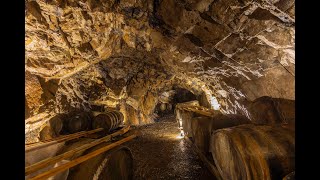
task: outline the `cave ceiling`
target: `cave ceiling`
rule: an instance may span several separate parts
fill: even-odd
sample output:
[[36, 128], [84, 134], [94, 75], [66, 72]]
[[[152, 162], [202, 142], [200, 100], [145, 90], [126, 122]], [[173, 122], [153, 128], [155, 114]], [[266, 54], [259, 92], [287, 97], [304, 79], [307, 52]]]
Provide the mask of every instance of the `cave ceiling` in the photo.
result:
[[90, 109], [91, 104], [118, 104], [121, 100], [131, 104], [142, 104], [140, 108], [146, 115], [151, 113], [148, 101], [157, 102], [156, 98], [161, 92], [168, 91], [175, 85], [185, 88], [196, 94], [206, 93], [210, 102], [210, 96], [215, 97], [221, 106], [221, 111], [227, 113], [244, 112], [243, 101], [250, 101], [262, 96], [267, 96], [294, 99], [295, 67], [295, 22], [294, 1], [290, 0], [140, 0], [40, 0], [33, 1], [28, 0], [25, 3], [25, 50], [26, 88], [26, 102], [31, 110], [31, 115], [46, 111], [57, 113], [68, 111], [73, 108]]

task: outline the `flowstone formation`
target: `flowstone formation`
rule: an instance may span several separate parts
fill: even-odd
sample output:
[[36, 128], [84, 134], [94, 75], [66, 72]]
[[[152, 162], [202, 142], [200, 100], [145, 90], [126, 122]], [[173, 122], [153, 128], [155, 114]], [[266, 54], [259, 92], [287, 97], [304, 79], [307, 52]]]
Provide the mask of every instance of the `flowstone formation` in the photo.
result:
[[25, 37], [26, 55], [25, 61], [26, 77], [26, 119], [29, 118], [28, 122], [35, 121], [40, 114], [44, 122], [57, 114], [70, 112], [74, 110], [91, 111], [96, 106], [105, 106], [119, 109], [125, 116], [125, 122], [132, 124], [145, 124], [154, 121], [154, 109], [162, 92], [171, 90], [173, 86], [181, 87], [206, 100], [211, 108], [218, 109], [223, 113], [235, 113], [250, 116], [246, 106], [247, 102], [262, 96], [268, 96], [279, 98], [294, 99], [295, 67], [295, 17], [293, 0], [152, 0], [78, 0], [25, 0], [25, 21], [26, 33]]

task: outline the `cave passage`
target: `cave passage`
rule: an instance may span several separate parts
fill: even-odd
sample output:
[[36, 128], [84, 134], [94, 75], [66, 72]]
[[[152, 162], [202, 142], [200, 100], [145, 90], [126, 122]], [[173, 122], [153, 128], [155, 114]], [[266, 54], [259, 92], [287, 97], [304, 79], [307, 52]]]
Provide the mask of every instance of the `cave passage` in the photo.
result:
[[[25, 149], [26, 179], [52, 173], [50, 177], [37, 179], [83, 180], [100, 179], [116, 180], [122, 179], [204, 179], [242, 180], [281, 179], [295, 171], [295, 0], [249, 0], [156, 0], [152, 1], [138, 0], [115, 0], [111, 1], [89, 0], [25, 0]], [[59, 168], [63, 173], [51, 170], [64, 163], [72, 163]], [[86, 161], [79, 164], [79, 158]]]
[[185, 139], [180, 136], [180, 131], [176, 122], [174, 116], [162, 118], [158, 123], [156, 123], [139, 127], [138, 129], [141, 130], [141, 136], [135, 140], [126, 144], [126, 146], [130, 148], [133, 154], [135, 164], [134, 169], [134, 179], [151, 179], [149, 180], [158, 179], [184, 179], [201, 180], [210, 179], [214, 180], [215, 178], [205, 166], [191, 146]]
[[176, 93], [174, 94], [173, 99], [174, 104], [186, 102], [190, 101], [197, 100], [197, 97], [191, 92], [185, 89], [181, 88], [176, 88], [175, 91]]
[[158, 119], [155, 119], [155, 122], [159, 122], [163, 117], [168, 117], [173, 115], [174, 113], [175, 106], [179, 103], [187, 102], [197, 100], [201, 100], [201, 96], [198, 96], [198, 97], [188, 90], [186, 89], [177, 87], [173, 87], [172, 90], [168, 91], [162, 93], [159, 98], [160, 100], [156, 106], [155, 109], [155, 114], [157, 114]]

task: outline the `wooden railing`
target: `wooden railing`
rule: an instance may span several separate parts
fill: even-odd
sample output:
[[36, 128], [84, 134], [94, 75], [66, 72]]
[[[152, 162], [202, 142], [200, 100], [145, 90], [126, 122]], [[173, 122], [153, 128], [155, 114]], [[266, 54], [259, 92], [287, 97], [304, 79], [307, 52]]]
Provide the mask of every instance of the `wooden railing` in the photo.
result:
[[[33, 164], [25, 168], [25, 176], [29, 175], [42, 169], [48, 166], [56, 163], [62, 160], [70, 158], [75, 154], [82, 152], [88, 149], [98, 145], [104, 142], [109, 142], [115, 137], [122, 135], [126, 133], [130, 130], [130, 126], [126, 126], [112, 134], [106, 136], [99, 139], [94, 140], [91, 142], [83, 145], [59, 155], [52, 157], [48, 158]], [[33, 180], [39, 180], [46, 179], [56, 174], [64, 171], [79, 164], [92, 158], [100, 154], [118, 146], [138, 136], [136, 133], [132, 133], [132, 135], [118, 140], [94, 151], [88, 154], [79, 157], [59, 166], [44, 172], [28, 179]], [[71, 136], [72, 138], [81, 136], [85, 134], [102, 131], [97, 129], [91, 131], [87, 131], [87, 133], [76, 133], [75, 132], [76, 136]], [[47, 143], [57, 142], [53, 140]], [[69, 137], [70, 139], [70, 134]]]
[[85, 136], [102, 131], [104, 129], [102, 128], [98, 128], [100, 129], [96, 129], [89, 131], [82, 131], [77, 133], [66, 135], [65, 135], [55, 138], [43, 141], [32, 143], [26, 144], [25, 149], [26, 152], [28, 152], [32, 150], [47, 146], [55, 144], [62, 142], [68, 141], [73, 139], [77, 139], [77, 138]]
[[215, 114], [220, 113], [220, 111], [215, 110], [204, 107], [203, 106], [191, 105], [185, 104], [187, 105], [181, 104], [180, 104], [176, 106], [177, 109], [184, 110], [200, 114], [206, 116], [211, 117]]

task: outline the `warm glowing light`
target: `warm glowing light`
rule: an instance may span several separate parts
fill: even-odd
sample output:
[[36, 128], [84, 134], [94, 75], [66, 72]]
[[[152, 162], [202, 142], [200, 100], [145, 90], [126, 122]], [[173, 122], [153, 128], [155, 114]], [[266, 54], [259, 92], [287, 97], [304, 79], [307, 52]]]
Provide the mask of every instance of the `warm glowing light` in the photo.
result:
[[180, 139], [184, 138], [184, 135], [183, 137], [180, 133], [177, 137], [176, 135], [176, 139]]
[[220, 109], [220, 105], [216, 98], [212, 96], [211, 99], [211, 104], [214, 110], [219, 110]]
[[180, 139], [184, 138], [184, 133], [182, 129], [181, 130], [181, 131], [179, 135], [175, 137], [178, 139]]

